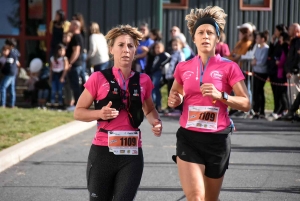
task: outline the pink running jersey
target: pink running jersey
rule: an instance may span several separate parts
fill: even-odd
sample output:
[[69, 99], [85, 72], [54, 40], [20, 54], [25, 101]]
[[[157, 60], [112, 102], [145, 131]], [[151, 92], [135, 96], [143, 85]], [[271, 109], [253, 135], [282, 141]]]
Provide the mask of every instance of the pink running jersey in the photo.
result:
[[[100, 146], [108, 146], [108, 135], [105, 133], [99, 132], [99, 129], [102, 128], [106, 130], [123, 131], [125, 130], [130, 131], [136, 130], [131, 126], [130, 121], [128, 117], [128, 113], [124, 110], [120, 110], [118, 117], [110, 121], [111, 122], [105, 121], [101, 121], [97, 123], [97, 131], [94, 138], [92, 144]], [[108, 82], [101, 72], [94, 72], [87, 81], [84, 86], [90, 93], [95, 100], [101, 100], [105, 98], [109, 92], [110, 86]], [[140, 76], [141, 95], [142, 103], [151, 96], [153, 85], [151, 80], [149, 76], [145, 74], [141, 73]], [[120, 87], [123, 88], [123, 80], [121, 76], [122, 74], [120, 68], [113, 67], [113, 73]], [[125, 81], [126, 89], [128, 87], [129, 79]], [[141, 135], [139, 138], [139, 147], [141, 147]], [[135, 74], [132, 70], [130, 78]]]
[[[245, 78], [240, 68], [236, 63], [224, 58], [219, 55], [217, 55], [209, 58], [205, 68], [203, 67], [199, 56], [196, 56], [191, 60], [185, 62], [181, 62], [177, 65], [174, 76], [177, 82], [183, 86], [184, 93], [185, 93], [183, 105], [183, 111], [180, 120], [180, 126], [193, 131], [214, 133], [226, 129], [230, 124], [230, 120], [227, 109], [227, 105], [218, 100], [214, 103], [212, 97], [203, 97], [200, 91], [200, 80], [204, 83], [213, 83], [217, 90], [227, 92], [229, 95], [232, 91], [232, 87], [238, 82], [245, 79]], [[202, 71], [205, 73], [201, 76]]]

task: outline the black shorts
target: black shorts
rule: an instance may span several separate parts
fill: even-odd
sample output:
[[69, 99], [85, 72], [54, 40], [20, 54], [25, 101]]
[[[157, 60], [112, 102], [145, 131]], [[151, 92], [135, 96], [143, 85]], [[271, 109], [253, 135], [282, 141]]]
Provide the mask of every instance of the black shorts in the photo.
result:
[[92, 145], [90, 151], [88, 159], [87, 170], [87, 185], [89, 193], [89, 201], [109, 201], [113, 200], [120, 201], [118, 200], [130, 201], [134, 199], [140, 183], [142, 175], [144, 163], [143, 160], [143, 153], [141, 148], [139, 148], [139, 155], [114, 155], [114, 153], [110, 152], [108, 146], [100, 146]]
[[[222, 177], [225, 173], [226, 169], [228, 169], [231, 147], [231, 140], [229, 134], [220, 134], [204, 133], [187, 130], [187, 129], [180, 127], [176, 133], [177, 139], [177, 143], [176, 154], [181, 160], [193, 163], [201, 164], [205, 165], [205, 176], [216, 179]], [[172, 158], [176, 163], [176, 156]]]

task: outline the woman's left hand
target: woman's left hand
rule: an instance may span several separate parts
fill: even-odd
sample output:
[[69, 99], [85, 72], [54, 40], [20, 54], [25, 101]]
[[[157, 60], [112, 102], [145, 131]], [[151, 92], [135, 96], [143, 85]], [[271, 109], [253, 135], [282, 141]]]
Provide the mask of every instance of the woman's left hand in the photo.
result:
[[210, 83], [205, 83], [200, 86], [200, 90], [204, 97], [209, 96], [207, 97], [211, 97], [214, 100], [220, 100], [222, 97], [222, 93], [216, 89], [214, 85]]
[[155, 119], [152, 125], [153, 125], [152, 131], [156, 137], [160, 137], [161, 136], [162, 128], [162, 124], [161, 120], [157, 119]]

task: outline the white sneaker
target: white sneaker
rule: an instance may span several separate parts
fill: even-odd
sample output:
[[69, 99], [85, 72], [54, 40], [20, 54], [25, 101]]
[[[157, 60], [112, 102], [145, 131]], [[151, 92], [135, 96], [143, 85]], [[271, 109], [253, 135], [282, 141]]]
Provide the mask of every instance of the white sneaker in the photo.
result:
[[75, 106], [69, 106], [66, 110], [70, 112], [73, 112], [75, 110]]
[[274, 113], [272, 113], [272, 115], [274, 119], [278, 119], [279, 118], [278, 114]]

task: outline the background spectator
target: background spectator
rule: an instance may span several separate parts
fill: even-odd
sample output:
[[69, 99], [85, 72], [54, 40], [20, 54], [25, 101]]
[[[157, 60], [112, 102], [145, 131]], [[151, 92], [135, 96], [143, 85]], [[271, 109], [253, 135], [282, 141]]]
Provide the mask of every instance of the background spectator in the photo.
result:
[[230, 55], [230, 51], [228, 45], [224, 42], [226, 41], [226, 37], [225, 33], [222, 32], [220, 35], [219, 41], [216, 45], [215, 52], [215, 54], [220, 54], [221, 57], [229, 56]]
[[[80, 26], [81, 26], [79, 21], [73, 20], [71, 23], [70, 30], [73, 34], [72, 38], [67, 48], [66, 53], [69, 63], [69, 67], [70, 69], [68, 74], [71, 88], [73, 92], [74, 98], [74, 104], [76, 105], [80, 95], [82, 91], [82, 85], [80, 85], [80, 77], [82, 83], [85, 83], [85, 77], [82, 77], [83, 72], [82, 65], [83, 61], [82, 60], [81, 55], [83, 51], [83, 39], [80, 30]], [[70, 110], [68, 111], [73, 111], [75, 108], [75, 106], [72, 106], [66, 109]]]
[[[80, 56], [81, 60], [82, 58], [82, 62], [81, 67], [82, 65], [81, 78], [83, 80], [85, 80], [87, 70], [86, 66], [87, 56], [87, 30], [85, 25], [85, 21], [83, 15], [80, 13], [75, 13], [72, 18], [74, 20], [76, 20], [80, 22], [80, 32], [82, 36], [83, 42], [82, 52]], [[82, 85], [83, 88], [83, 84], [86, 82], [83, 82]]]
[[12, 47], [6, 44], [2, 49], [2, 56], [6, 58], [2, 60], [4, 61], [5, 60], [4, 64], [1, 69], [1, 71], [4, 76], [1, 81], [0, 85], [1, 99], [1, 103], [2, 107], [6, 107], [6, 91], [8, 87], [10, 87], [10, 91], [11, 97], [10, 106], [13, 108], [15, 106], [16, 96], [15, 84], [17, 71], [18, 71], [17, 63], [18, 59], [16, 54], [12, 52]]
[[159, 113], [162, 113], [163, 111], [161, 107], [161, 101], [162, 97], [161, 95], [160, 86], [162, 75], [162, 70], [166, 64], [170, 61], [170, 54], [169, 54], [164, 50], [164, 46], [162, 42], [155, 42], [154, 44], [155, 56], [156, 54], [151, 70], [151, 76], [154, 87], [154, 88], [152, 91], [153, 102], [155, 103], [156, 108]]
[[56, 102], [56, 94], [58, 98], [58, 100], [59, 108], [63, 109], [63, 90], [65, 79], [69, 66], [67, 57], [65, 57], [65, 52], [66, 50], [64, 45], [62, 44], [58, 44], [55, 54], [50, 59], [50, 80], [49, 78], [51, 85], [51, 103], [52, 107], [54, 107]]
[[166, 70], [166, 78], [168, 81], [167, 85], [168, 87], [168, 95], [169, 97], [169, 93], [173, 84], [174, 78], [173, 74], [174, 74], [175, 69], [178, 63], [182, 61], [185, 61], [185, 56], [182, 50], [183, 46], [183, 45], [182, 41], [178, 38], [174, 38], [173, 40], [172, 38], [172, 46], [173, 50], [171, 56], [171, 58], [169, 66]]
[[240, 60], [241, 56], [242, 55], [246, 54], [252, 42], [250, 39], [250, 37], [253, 31], [253, 27], [249, 23], [245, 23], [242, 25], [237, 27], [239, 30], [239, 40], [232, 51], [228, 58], [229, 59], [233, 61], [237, 62]]
[[91, 36], [90, 34], [89, 41], [89, 46], [88, 59], [93, 67], [94, 68], [94, 72], [98, 71], [103, 70], [109, 67], [109, 57], [107, 43], [105, 38], [103, 34], [101, 32], [100, 34], [100, 29], [98, 24], [94, 22], [92, 22], [90, 28]]
[[182, 50], [185, 56], [185, 59], [186, 61], [192, 59], [195, 55], [195, 54], [187, 43], [186, 40], [186, 38], [183, 33], [179, 33], [176, 37], [180, 39], [183, 45]]
[[162, 35], [160, 30], [158, 29], [152, 29], [151, 31], [150, 29], [149, 35], [150, 39], [151, 39], [155, 42], [149, 47], [149, 51], [147, 55], [147, 63], [145, 69], [145, 73], [149, 75], [151, 75], [151, 71], [150, 73], [153, 63], [155, 55], [156, 57], [154, 45], [157, 42], [161, 42], [162, 40]]
[[[283, 59], [280, 57], [283, 56], [283, 41], [285, 40], [282, 40], [282, 44], [279, 40], [279, 38], [282, 33], [286, 33], [286, 37], [290, 38], [286, 32], [286, 28], [283, 23], [278, 25], [276, 25], [274, 32], [271, 38], [269, 49], [269, 53], [267, 63], [268, 71], [268, 75], [271, 83], [282, 83], [280, 82], [284, 80], [282, 76], [283, 72], [280, 72], [279, 68], [284, 67], [276, 63]], [[274, 84], [271, 85], [273, 94], [274, 106], [273, 112], [270, 116], [276, 119], [277, 119], [281, 109], [280, 108], [281, 97], [285, 96], [287, 92], [287, 88], [285, 88], [285, 94], [282, 90], [283, 88]], [[284, 58], [284, 63], [286, 59], [287, 58]], [[286, 55], [287, 57], [287, 51], [286, 53], [285, 57]], [[286, 77], [285, 75], [284, 78]], [[286, 83], [286, 78], [285, 81]]]
[[173, 50], [172, 45], [172, 39], [173, 39], [181, 33], [180, 29], [178, 28], [180, 27], [174, 26], [173, 26], [170, 31], [171, 39], [168, 41], [167, 45], [167, 49], [166, 49], [169, 54], [171, 54]]
[[149, 31], [148, 24], [146, 23], [142, 23], [139, 28], [139, 30], [143, 35], [143, 39], [140, 41], [138, 42], [140, 43], [138, 47], [137, 48], [135, 57], [136, 61], [136, 68], [135, 70], [139, 72], [143, 72], [145, 70], [146, 62], [147, 61], [146, 58], [149, 51], [149, 47], [155, 42], [149, 37]]
[[69, 31], [70, 23], [70, 22], [66, 20], [65, 14], [63, 10], [62, 11], [61, 9], [56, 11], [55, 18], [54, 20], [50, 22], [49, 31], [51, 35], [51, 46], [50, 55], [53, 56], [55, 51], [58, 44], [63, 42], [63, 34]]
[[253, 105], [253, 109], [255, 113], [255, 114], [252, 119], [265, 118], [265, 101], [264, 88], [263, 90], [266, 81], [268, 77], [267, 71], [267, 67], [266, 63], [268, 56], [268, 51], [269, 47], [266, 43], [267, 39], [266, 32], [260, 32], [256, 37], [256, 43], [258, 44], [258, 48], [256, 50], [254, 55], [254, 59], [252, 60], [251, 64], [253, 67], [254, 77], [254, 81], [253, 100], [254, 98]]
[[47, 100], [48, 101], [51, 88], [49, 84], [49, 82], [50, 70], [48, 66], [44, 65], [43, 66], [41, 70], [40, 69], [38, 80], [35, 84], [35, 89], [37, 93], [38, 97], [38, 109], [42, 109], [44, 110], [48, 109], [46, 107]]

